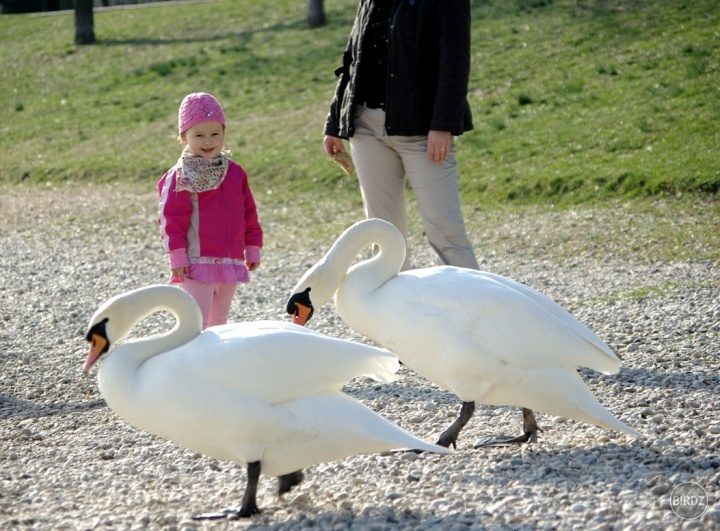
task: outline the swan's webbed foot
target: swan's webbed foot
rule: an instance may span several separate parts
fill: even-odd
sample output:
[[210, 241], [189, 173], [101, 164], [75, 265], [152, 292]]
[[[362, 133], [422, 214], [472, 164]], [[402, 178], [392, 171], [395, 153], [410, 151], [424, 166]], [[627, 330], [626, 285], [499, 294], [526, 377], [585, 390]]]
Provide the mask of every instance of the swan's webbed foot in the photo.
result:
[[239, 511], [237, 509], [234, 513], [227, 516], [228, 519], [244, 518], [248, 518], [252, 516], [261, 512], [257, 505], [256, 501], [254, 499], [252, 502], [247, 504], [243, 503]]
[[278, 477], [278, 495], [281, 496], [286, 493], [290, 491], [293, 487], [298, 485], [304, 480], [304, 476], [303, 471], [299, 470], [288, 474], [282, 475]]
[[[413, 449], [405, 449], [401, 450], [393, 450], [391, 453], [395, 454], [412, 453], [419, 455], [425, 453], [426, 451], [427, 450]], [[435, 444], [439, 446], [439, 445], [440, 444], [436, 443]]]
[[257, 489], [259, 481], [261, 466], [260, 460], [248, 464], [248, 483], [243, 497], [240, 509], [234, 508], [226, 508], [216, 512], [198, 514], [191, 517], [194, 520], [214, 520], [221, 519], [236, 520], [240, 518], [246, 518], [256, 514], [260, 513], [257, 503]]
[[[515, 437], [509, 436], [499, 435], [484, 437], [477, 440], [473, 443], [473, 448], [503, 446], [509, 446], [515, 444], [522, 444], [528, 442], [535, 442], [537, 439], [536, 435], [530, 432], [526, 432], [521, 435]], [[530, 440], [534, 435], [534, 441]]]
[[537, 424], [535, 416], [533, 411], [526, 408], [522, 408], [523, 418], [523, 434], [515, 437], [499, 435], [486, 437], [479, 439], [473, 444], [473, 448], [501, 446], [507, 446], [515, 444], [534, 443], [538, 440], [538, 432], [542, 431]]
[[474, 402], [463, 402], [459, 416], [448, 429], [443, 432], [436, 443], [437, 445], [449, 448], [451, 444], [455, 450], [456, 448], [456, 443], [460, 432], [471, 418], [474, 414], [475, 406]]
[[260, 511], [256, 504], [252, 504], [248, 507], [223, 508], [218, 511], [193, 515], [190, 518], [197, 521], [204, 520], [237, 520], [240, 518], [245, 518], [250, 517], [255, 514], [259, 514]]

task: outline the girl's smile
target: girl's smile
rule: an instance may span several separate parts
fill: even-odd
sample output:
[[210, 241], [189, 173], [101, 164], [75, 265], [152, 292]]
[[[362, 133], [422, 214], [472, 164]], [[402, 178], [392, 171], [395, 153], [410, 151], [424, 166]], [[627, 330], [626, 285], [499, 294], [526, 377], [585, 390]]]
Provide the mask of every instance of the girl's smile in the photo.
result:
[[213, 158], [219, 155], [223, 148], [225, 128], [220, 122], [210, 121], [203, 122], [192, 127], [185, 132], [181, 136], [182, 141], [186, 144], [191, 152], [197, 156], [208, 158]]

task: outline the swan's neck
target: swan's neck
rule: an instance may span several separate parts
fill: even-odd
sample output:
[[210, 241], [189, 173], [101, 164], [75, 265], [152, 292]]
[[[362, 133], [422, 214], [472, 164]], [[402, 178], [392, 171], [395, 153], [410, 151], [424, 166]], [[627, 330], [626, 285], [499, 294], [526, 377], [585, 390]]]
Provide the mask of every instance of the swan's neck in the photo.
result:
[[[348, 228], [336, 241], [322, 259], [306, 272], [296, 285], [292, 293], [297, 294], [308, 291], [312, 303], [315, 308], [320, 308], [335, 295], [336, 305], [340, 299], [346, 299], [348, 295], [363, 298], [398, 274], [405, 259], [405, 242], [401, 233], [390, 223], [377, 219], [369, 219], [355, 224]], [[356, 258], [363, 250], [372, 245], [377, 246], [377, 255], [353, 265]]]
[[159, 286], [154, 289], [136, 291], [127, 296], [117, 300], [108, 310], [114, 310], [109, 319], [119, 319], [118, 331], [120, 339], [128, 334], [134, 325], [154, 313], [161, 311], [169, 311], [176, 319], [175, 326], [169, 331], [161, 335], [131, 340], [111, 350], [102, 363], [99, 375], [99, 383], [102, 394], [111, 402], [129, 402], [135, 394], [134, 386], [137, 382], [136, 373], [145, 361], [153, 357], [172, 350], [194, 339], [202, 331], [202, 318], [199, 308], [191, 296], [178, 288], [167, 286]]
[[[338, 240], [328, 254], [328, 261], [335, 261], [334, 269], [346, 272], [344, 280], [340, 282], [336, 296], [336, 303], [341, 299], [348, 298], [354, 300], [373, 291], [398, 274], [405, 259], [406, 248], [404, 239], [398, 230], [388, 223], [378, 220], [369, 220], [349, 228]], [[373, 257], [352, 265], [354, 260], [362, 250], [372, 245], [377, 247], [377, 252]]]

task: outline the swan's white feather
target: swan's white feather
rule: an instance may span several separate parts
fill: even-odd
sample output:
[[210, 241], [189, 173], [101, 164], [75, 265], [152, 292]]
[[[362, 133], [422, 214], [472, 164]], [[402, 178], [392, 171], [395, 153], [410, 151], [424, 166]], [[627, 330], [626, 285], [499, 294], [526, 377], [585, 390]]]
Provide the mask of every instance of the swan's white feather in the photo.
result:
[[[404, 259], [404, 241], [395, 227], [381, 220], [371, 219], [354, 224], [341, 235], [326, 255], [301, 278], [292, 293], [300, 293], [310, 286], [309, 295], [314, 307], [321, 307], [334, 294], [337, 311], [349, 326], [397, 354], [402, 362], [434, 383], [457, 394], [461, 400], [491, 405], [514, 405], [571, 418], [637, 436], [643, 436], [617, 419], [598, 402], [577, 373], [577, 367], [588, 367], [607, 374], [617, 373], [621, 361], [600, 338], [558, 304], [542, 294], [514, 280], [491, 273], [446, 266], [399, 272]], [[374, 258], [352, 264], [360, 250], [375, 244], [381, 250]]]
[[[446, 349], [444, 356], [472, 356], [474, 352], [486, 352], [499, 361], [528, 369], [559, 366], [585, 366], [608, 374], [617, 373], [621, 361], [599, 338], [556, 303], [520, 284], [483, 272], [444, 266], [401, 273], [374, 295], [374, 312], [363, 313], [359, 318], [368, 318], [367, 329], [373, 330], [372, 339], [389, 348], [401, 336], [407, 350], [430, 344], [441, 347], [444, 339], [453, 344], [453, 349]], [[395, 328], [376, 326], [400, 315], [407, 316], [414, 333], [403, 334]], [[451, 332], [438, 337], [438, 326], [444, 326]], [[346, 313], [354, 310], [344, 307]]]
[[397, 357], [386, 350], [328, 336], [287, 323], [267, 321], [230, 324], [201, 331], [196, 303], [180, 289], [167, 286], [152, 286], [116, 297], [98, 311], [91, 321], [91, 327], [106, 318], [111, 345], [125, 337], [137, 320], [156, 310], [170, 310], [178, 319], [178, 325], [167, 335], [130, 340], [110, 350], [102, 362], [98, 377], [99, 387], [109, 406], [131, 424], [205, 455], [246, 465], [260, 460], [263, 474], [272, 476], [290, 473], [314, 463], [333, 460], [358, 454], [406, 448], [445, 453], [446, 449], [424, 442], [390, 423], [341, 391], [343, 385], [356, 376], [367, 376], [383, 382], [392, 381], [399, 366]]
[[139, 376], [156, 382], [169, 372], [173, 379], [195, 383], [199, 377], [197, 371], [202, 370], [201, 374], [212, 378], [212, 385], [241, 389], [243, 393], [266, 402], [271, 405], [331, 390], [341, 390], [344, 384], [356, 376], [366, 376], [382, 382], [392, 382], [399, 367], [398, 357], [386, 350], [327, 336], [289, 323], [269, 321], [252, 321], [208, 328], [190, 342], [151, 358], [142, 364]]

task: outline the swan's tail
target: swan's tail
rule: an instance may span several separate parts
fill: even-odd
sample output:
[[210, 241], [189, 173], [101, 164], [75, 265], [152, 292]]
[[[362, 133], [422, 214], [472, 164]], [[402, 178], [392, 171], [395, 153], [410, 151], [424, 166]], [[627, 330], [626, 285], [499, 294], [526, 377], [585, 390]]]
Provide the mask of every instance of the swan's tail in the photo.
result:
[[[523, 400], [519, 401], [516, 393], [507, 389], [494, 388], [483, 403], [495, 405], [512, 405], [591, 424], [599, 427], [642, 438], [646, 436], [622, 422], [600, 403], [587, 386], [577, 371], [555, 370], [543, 376], [537, 374], [523, 382]], [[551, 386], [552, 390], [547, 389]]]
[[[595, 425], [599, 427], [612, 430], [639, 438], [645, 438], [645, 435], [632, 428], [617, 418], [599, 402], [586, 385], [578, 373], [565, 373], [569, 376], [566, 388], [567, 395], [563, 401], [555, 405], [549, 404], [546, 412]], [[540, 411], [545, 411], [545, 404], [535, 406]]]
[[298, 437], [291, 441], [279, 441], [272, 447], [266, 449], [263, 461], [263, 473], [272, 476], [288, 473], [315, 463], [327, 462], [356, 455], [407, 449], [443, 454], [454, 454], [453, 450], [427, 442], [394, 425], [359, 402], [343, 393], [338, 392], [312, 396], [286, 403], [283, 407], [294, 417], [302, 420], [306, 432], [314, 434], [326, 434], [320, 437], [316, 435], [306, 438]]
[[646, 435], [632, 428], [617, 418], [613, 415], [593, 397], [594, 404], [585, 404], [581, 411], [572, 415], [561, 415], [563, 416], [595, 425], [599, 427], [612, 430], [630, 435], [637, 438], [645, 438]]

